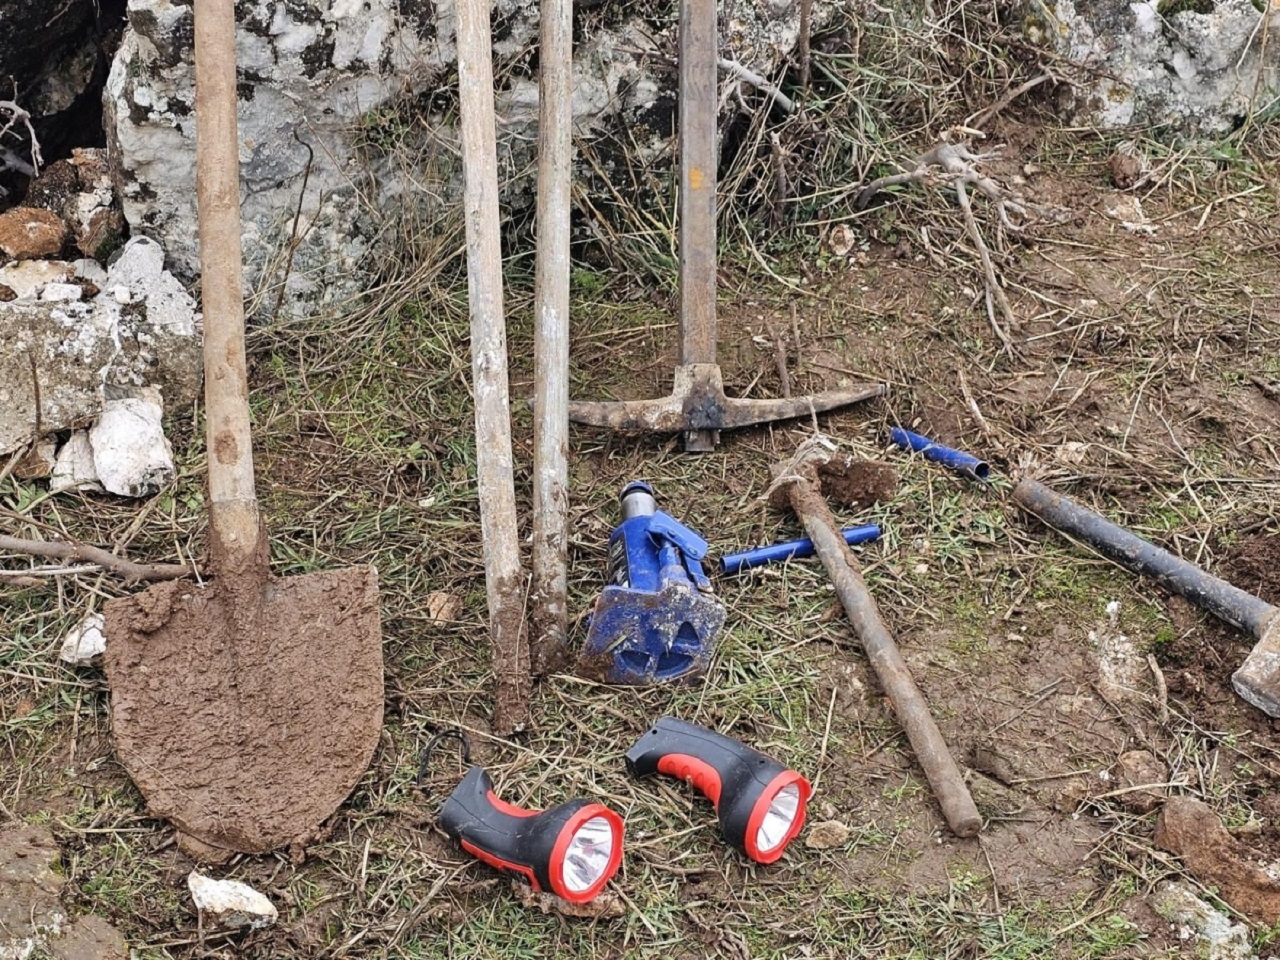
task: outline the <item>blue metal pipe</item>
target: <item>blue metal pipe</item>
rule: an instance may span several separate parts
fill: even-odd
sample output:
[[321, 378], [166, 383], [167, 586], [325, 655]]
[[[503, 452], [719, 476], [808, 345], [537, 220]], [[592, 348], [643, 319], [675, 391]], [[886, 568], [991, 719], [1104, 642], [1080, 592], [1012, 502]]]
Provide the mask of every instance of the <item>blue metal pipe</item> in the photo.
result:
[[[742, 571], [770, 563], [813, 556], [816, 551], [813, 542], [808, 538], [769, 545], [722, 557], [720, 563], [721, 571], [726, 574], [736, 574]], [[865, 525], [846, 529], [841, 532], [845, 542], [852, 546], [878, 539], [881, 535], [881, 529], [875, 525]]]
[[892, 443], [903, 449], [921, 453], [925, 458], [971, 478], [984, 481], [988, 479], [990, 469], [987, 463], [965, 452], [948, 447], [923, 436], [895, 426], [890, 431], [890, 439]]

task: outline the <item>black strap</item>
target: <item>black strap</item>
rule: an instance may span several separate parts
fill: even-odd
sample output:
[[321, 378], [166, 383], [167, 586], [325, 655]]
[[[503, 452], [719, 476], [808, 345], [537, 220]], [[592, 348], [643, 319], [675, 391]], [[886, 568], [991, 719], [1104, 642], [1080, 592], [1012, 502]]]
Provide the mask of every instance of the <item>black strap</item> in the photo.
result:
[[469, 741], [460, 728], [448, 728], [436, 732], [427, 743], [421, 752], [418, 772], [414, 782], [415, 786], [421, 788], [428, 771], [428, 766], [432, 752], [446, 739], [456, 739], [461, 745], [463, 762], [469, 765], [471, 761], [471, 750]]

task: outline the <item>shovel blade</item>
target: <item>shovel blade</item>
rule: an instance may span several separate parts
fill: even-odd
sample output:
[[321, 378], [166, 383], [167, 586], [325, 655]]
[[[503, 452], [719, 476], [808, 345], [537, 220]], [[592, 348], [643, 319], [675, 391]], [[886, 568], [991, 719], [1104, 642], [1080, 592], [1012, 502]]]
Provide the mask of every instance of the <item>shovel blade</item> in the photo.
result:
[[253, 854], [308, 840], [348, 796], [368, 766], [379, 738], [383, 712], [383, 666], [376, 571], [370, 565], [264, 581], [249, 588], [172, 582], [106, 604], [106, 671], [111, 691], [112, 728], [118, 757], [147, 801], [150, 812], [208, 845]]

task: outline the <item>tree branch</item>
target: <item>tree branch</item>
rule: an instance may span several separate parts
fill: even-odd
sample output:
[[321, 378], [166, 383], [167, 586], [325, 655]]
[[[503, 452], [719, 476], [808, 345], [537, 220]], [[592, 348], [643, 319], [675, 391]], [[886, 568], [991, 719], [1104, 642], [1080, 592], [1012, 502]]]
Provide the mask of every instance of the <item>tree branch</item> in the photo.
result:
[[754, 71], [740, 63], [721, 57], [718, 61], [718, 66], [722, 69], [735, 74], [742, 80], [753, 86], [759, 91], [768, 95], [787, 113], [792, 113], [795, 109], [794, 101], [785, 94], [776, 86]]
[[115, 555], [102, 548], [72, 541], [39, 541], [0, 534], [0, 551], [34, 556], [49, 559], [67, 560], [94, 564], [123, 577], [126, 582], [170, 580], [192, 576], [200, 572], [195, 564], [161, 564], [137, 563]]

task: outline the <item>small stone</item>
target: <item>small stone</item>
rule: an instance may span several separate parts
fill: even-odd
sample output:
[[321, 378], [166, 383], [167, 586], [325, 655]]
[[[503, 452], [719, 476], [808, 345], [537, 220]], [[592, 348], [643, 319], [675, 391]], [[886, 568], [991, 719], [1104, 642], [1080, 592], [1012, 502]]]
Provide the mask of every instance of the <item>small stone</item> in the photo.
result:
[[1205, 942], [1208, 960], [1253, 960], [1255, 955], [1252, 949], [1250, 932], [1246, 925], [1232, 922], [1229, 917], [1200, 898], [1187, 884], [1176, 881], [1163, 884], [1152, 897], [1151, 905], [1159, 915], [1173, 924], [1180, 939], [1185, 941], [1197, 937]]
[[851, 831], [847, 825], [837, 820], [829, 820], [812, 825], [806, 834], [805, 845], [808, 849], [824, 850], [842, 847], [848, 841]]
[[462, 600], [455, 595], [445, 592], [433, 592], [426, 597], [426, 607], [429, 619], [435, 622], [445, 622], [457, 620], [462, 608]]
[[14, 474], [20, 479], [26, 480], [41, 479], [50, 476], [54, 466], [55, 459], [56, 443], [51, 439], [39, 441], [27, 452], [14, 468]]
[[278, 911], [265, 896], [247, 884], [233, 880], [220, 880], [192, 871], [188, 878], [188, 885], [192, 898], [205, 926], [214, 929], [238, 929], [244, 927], [251, 929], [261, 929], [274, 923], [278, 918]]
[[82, 490], [103, 491], [94, 463], [94, 454], [87, 430], [77, 430], [72, 432], [68, 439], [57, 452], [50, 482], [50, 493], [58, 493], [69, 490]]
[[66, 240], [67, 230], [66, 224], [55, 214], [47, 210], [24, 207], [18, 207], [0, 215], [0, 251], [12, 259], [25, 260], [54, 256], [60, 252]]
[[41, 290], [40, 299], [47, 302], [72, 302], [81, 300], [83, 296], [83, 289], [79, 284], [65, 283], [49, 283]]
[[101, 658], [105, 651], [106, 643], [104, 632], [105, 620], [103, 614], [91, 613], [84, 617], [64, 638], [59, 656], [61, 660], [75, 666], [89, 666]]
[[68, 262], [53, 260], [26, 260], [12, 262], [0, 267], [0, 283], [12, 290], [15, 296], [10, 299], [36, 299], [47, 284], [64, 283], [70, 279], [73, 268]]
[[1114, 185], [1119, 189], [1126, 190], [1135, 186], [1142, 174], [1142, 164], [1138, 157], [1126, 154], [1116, 153], [1109, 159], [1109, 168]]
[[108, 276], [106, 268], [97, 260], [89, 258], [82, 258], [72, 262], [73, 278], [80, 280], [84, 280], [94, 283], [100, 287], [106, 283]]
[[1235, 910], [1268, 927], [1280, 922], [1280, 883], [1255, 862], [1250, 850], [1241, 842], [1229, 834], [1214, 811], [1203, 802], [1179, 796], [1167, 801], [1157, 823], [1154, 839], [1156, 846], [1173, 853], [1182, 859], [1189, 874], [1202, 884], [1216, 886], [1220, 897]]
[[173, 480], [176, 474], [172, 450], [162, 428], [163, 409], [158, 388], [148, 387], [138, 391], [138, 396], [106, 401], [99, 421], [89, 431], [89, 440], [93, 450], [94, 468], [102, 485], [108, 492], [127, 497], [143, 497], [154, 493]]
[[833, 227], [828, 237], [828, 245], [832, 253], [838, 257], [844, 257], [851, 253], [856, 243], [856, 238], [853, 232], [846, 224], [840, 223]]
[[[1147, 750], [1133, 750], [1120, 755], [1110, 773], [1116, 790], [1130, 790], [1131, 792], [1119, 794], [1115, 799], [1123, 805], [1138, 813], [1148, 813], [1157, 808], [1167, 797], [1167, 787], [1149, 785], [1158, 784], [1163, 785], [1168, 781], [1169, 771], [1166, 765]], [[1136, 790], [1132, 789], [1140, 786], [1148, 789]]]

